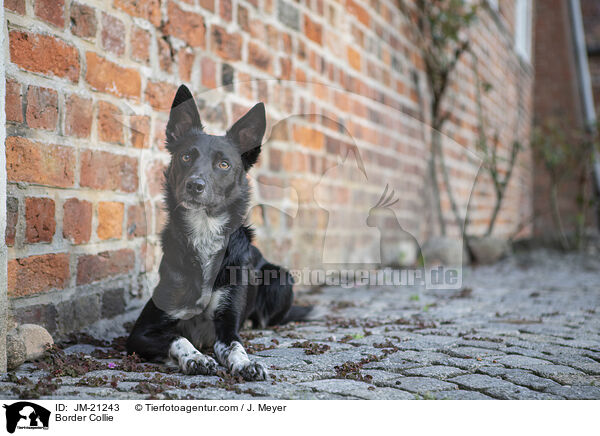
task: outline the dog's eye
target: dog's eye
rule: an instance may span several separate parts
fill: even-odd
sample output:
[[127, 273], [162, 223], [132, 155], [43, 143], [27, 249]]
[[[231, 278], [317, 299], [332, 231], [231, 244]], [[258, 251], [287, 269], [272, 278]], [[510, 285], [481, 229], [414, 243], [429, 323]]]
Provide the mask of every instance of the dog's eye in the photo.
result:
[[223, 170], [229, 169], [230, 165], [228, 161], [223, 160], [219, 162], [218, 167]]
[[188, 162], [191, 160], [191, 155], [186, 153], [181, 156], [181, 159], [182, 161], [187, 163]]

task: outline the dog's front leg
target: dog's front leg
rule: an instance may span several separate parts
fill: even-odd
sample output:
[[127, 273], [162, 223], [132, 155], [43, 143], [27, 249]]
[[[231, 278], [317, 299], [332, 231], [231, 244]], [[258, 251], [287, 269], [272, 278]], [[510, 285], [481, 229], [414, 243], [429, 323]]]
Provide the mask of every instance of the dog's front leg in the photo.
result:
[[228, 344], [225, 342], [217, 341], [214, 347], [215, 353], [220, 363], [229, 369], [232, 375], [237, 376], [242, 376], [246, 381], [267, 380], [268, 372], [264, 365], [258, 362], [252, 362], [249, 358], [243, 346], [240, 341], [233, 341]]
[[169, 357], [175, 361], [176, 361], [181, 371], [186, 374], [193, 375], [201, 374], [202, 375], [212, 375], [216, 373], [217, 368], [217, 364], [214, 359], [203, 354], [195, 348], [189, 340], [183, 337], [179, 337], [172, 342], [169, 348]]
[[233, 291], [227, 304], [220, 307], [214, 318], [216, 338], [214, 349], [217, 360], [235, 376], [241, 376], [247, 381], [263, 380], [267, 379], [268, 373], [264, 365], [250, 360], [241, 342], [238, 332], [240, 324], [240, 301], [236, 298], [235, 291]]

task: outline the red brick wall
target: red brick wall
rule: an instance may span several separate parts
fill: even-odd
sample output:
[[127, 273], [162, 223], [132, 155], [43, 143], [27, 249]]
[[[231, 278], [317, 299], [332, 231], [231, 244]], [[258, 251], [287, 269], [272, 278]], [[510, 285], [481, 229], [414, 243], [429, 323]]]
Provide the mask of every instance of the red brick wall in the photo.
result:
[[[534, 117], [536, 123], [542, 124], [551, 119], [553, 123], [559, 120], [565, 131], [580, 134], [585, 131], [585, 124], [582, 99], [575, 55], [575, 50], [568, 2], [558, 0], [536, 1], [535, 37], [535, 60]], [[550, 181], [542, 162], [536, 162], [534, 184], [535, 235], [546, 239], [557, 240], [558, 230], [552, 218], [550, 203]], [[589, 168], [572, 168], [559, 184], [558, 191], [558, 204], [566, 231], [570, 233], [574, 231], [579, 211], [577, 202], [579, 189], [578, 184], [584, 170], [589, 172]], [[581, 4], [585, 27], [587, 43], [590, 48], [594, 45], [594, 17], [599, 17], [597, 2], [583, 0]], [[593, 208], [588, 208], [587, 222], [590, 227], [594, 226]], [[593, 74], [595, 66], [593, 58], [589, 66]], [[588, 192], [593, 189], [589, 182], [586, 188]], [[572, 146], [577, 147], [575, 141]]]
[[[100, 3], [82, 0], [6, 0], [11, 62], [7, 69], [7, 115], [8, 201], [9, 291], [15, 320], [40, 322], [59, 335], [123, 310], [123, 306], [150, 286], [160, 255], [157, 235], [165, 219], [161, 206], [162, 171], [168, 159], [163, 142], [168, 109], [178, 84], [187, 83], [196, 95], [207, 130], [218, 133], [259, 100], [267, 103], [269, 140], [254, 173], [257, 201], [270, 204], [252, 209], [260, 246], [266, 255], [289, 266], [301, 267], [319, 263], [324, 239], [332, 257], [345, 261], [360, 261], [359, 253], [379, 250], [372, 229], [365, 226], [366, 217], [388, 183], [401, 199], [393, 208], [401, 225], [420, 241], [437, 232], [427, 192], [428, 120], [425, 109], [429, 98], [421, 60], [408, 22], [392, 0], [180, 0], [115, 0]], [[531, 66], [521, 63], [513, 50], [513, 1], [503, 1], [498, 16], [485, 12], [473, 30], [473, 49], [480, 58], [481, 74], [494, 86], [484, 102], [490, 125], [501, 132], [503, 154], [514, 139], [528, 138], [531, 100]], [[470, 163], [465, 148], [473, 150], [477, 127], [471, 59], [466, 56], [459, 66], [447, 98], [453, 115], [447, 126], [447, 159], [459, 203], [466, 204], [477, 167]], [[529, 151], [522, 153], [496, 228], [498, 234], [509, 235], [530, 212], [531, 186]], [[494, 202], [490, 181], [483, 176], [474, 193], [472, 233], [484, 231]], [[359, 171], [352, 157], [340, 166], [338, 160], [354, 145], [358, 147], [367, 175]], [[383, 242], [393, 258], [398, 236], [391, 232]], [[444, 193], [444, 215], [455, 235], [448, 203]], [[393, 229], [395, 222], [388, 220], [381, 226]]]

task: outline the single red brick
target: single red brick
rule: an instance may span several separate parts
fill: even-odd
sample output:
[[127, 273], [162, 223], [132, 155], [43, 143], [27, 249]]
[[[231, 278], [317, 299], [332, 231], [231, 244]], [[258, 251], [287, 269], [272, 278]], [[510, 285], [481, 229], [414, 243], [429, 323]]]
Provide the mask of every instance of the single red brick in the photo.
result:
[[155, 26], [159, 26], [161, 21], [160, 4], [160, 0], [114, 0], [114, 6], [122, 10], [128, 14], [135, 17], [140, 17], [149, 21]]
[[281, 36], [283, 48], [283, 51], [286, 53], [292, 52], [293, 48], [292, 40], [291, 35], [286, 33], [282, 33]]
[[69, 136], [73, 136], [82, 138], [86, 138], [90, 136], [93, 117], [93, 109], [92, 100], [73, 94], [66, 98], [65, 128], [65, 134]]
[[318, 44], [322, 44], [322, 25], [310, 19], [308, 15], [304, 15], [304, 34], [310, 39]]
[[289, 80], [291, 79], [292, 69], [292, 60], [286, 57], [282, 57], [279, 61], [280, 61], [280, 75], [279, 77], [284, 80]]
[[360, 71], [361, 69], [361, 58], [360, 53], [356, 50], [349, 46], [347, 49], [348, 59], [350, 66], [356, 70]]
[[55, 130], [57, 125], [58, 117], [58, 95], [55, 90], [29, 85], [27, 92], [27, 101], [26, 120], [29, 127], [50, 130]]
[[102, 39], [102, 48], [119, 56], [123, 55], [125, 51], [125, 33], [126, 31], [125, 26], [122, 21], [115, 17], [105, 13], [102, 13], [102, 31], [101, 35]]
[[5, 101], [6, 117], [7, 121], [23, 122], [22, 97], [22, 89], [20, 83], [10, 79], [6, 79], [6, 92]]
[[103, 240], [110, 239], [121, 239], [123, 231], [124, 205], [120, 202], [100, 202], [98, 205], [98, 223], [97, 232], [98, 238]]
[[203, 47], [205, 43], [205, 33], [206, 29], [204, 19], [201, 15], [188, 11], [181, 10], [174, 2], [169, 2], [168, 7], [168, 20], [164, 29], [164, 33], [182, 40], [186, 42], [192, 47]]
[[65, 25], [65, 4], [64, 0], [35, 0], [34, 12], [36, 16], [51, 24], [63, 29]]
[[249, 23], [250, 33], [251, 39], [256, 40], [266, 41], [267, 37], [266, 27], [264, 21], [259, 19], [254, 19]]
[[98, 132], [99, 140], [109, 142], [123, 143], [123, 118], [121, 110], [116, 106], [110, 103], [101, 100], [98, 105]]
[[55, 204], [53, 200], [48, 198], [27, 197], [25, 203], [26, 237], [27, 242], [31, 243], [46, 242], [51, 242], [54, 235], [56, 226], [55, 215]]
[[101, 190], [118, 190], [126, 192], [135, 192], [138, 187], [138, 160], [132, 157], [94, 150], [85, 150], [81, 152], [80, 160], [81, 164], [80, 181], [81, 186]]
[[131, 144], [135, 148], [148, 148], [150, 145], [150, 117], [142, 115], [137, 116], [135, 115], [130, 117], [130, 122]]
[[250, 32], [249, 17], [248, 9], [242, 5], [238, 3], [237, 16], [237, 21], [240, 28], [246, 32]]
[[5, 0], [4, 2], [4, 6], [5, 8], [17, 13], [21, 15], [24, 15], [26, 11], [25, 6], [25, 0]]
[[177, 86], [164, 82], [156, 82], [148, 81], [145, 92], [146, 101], [154, 108], [160, 110], [169, 110], [171, 106], [174, 97], [177, 90]]
[[278, 51], [280, 45], [281, 39], [279, 31], [275, 26], [268, 24], [266, 25], [267, 35], [267, 45], [274, 50]]
[[23, 69], [44, 74], [52, 74], [59, 77], [64, 77], [74, 82], [78, 80], [80, 70], [79, 57], [78, 52], [76, 48], [52, 36], [19, 31], [11, 31], [9, 35], [10, 41], [10, 53], [11, 61]]
[[6, 142], [7, 176], [9, 181], [19, 182], [20, 181], [45, 185], [64, 187], [72, 186], [74, 182], [75, 157], [72, 148], [36, 142], [20, 137], [9, 137]]
[[94, 8], [74, 2], [70, 5], [70, 14], [71, 32], [75, 35], [86, 38], [95, 37], [97, 30], [97, 22]]
[[138, 237], [146, 236], [147, 232], [148, 224], [148, 220], [152, 216], [146, 217], [146, 211], [144, 203], [138, 203], [140, 204], [130, 205], [127, 210], [127, 234], [129, 239], [133, 238]]
[[182, 81], [187, 82], [191, 82], [191, 75], [194, 59], [194, 54], [188, 49], [183, 49], [178, 52], [178, 64], [179, 76]]
[[147, 31], [138, 27], [134, 27], [132, 31], [131, 40], [131, 55], [133, 59], [139, 61], [148, 62], [150, 57], [150, 33]]
[[294, 126], [293, 131], [293, 138], [295, 142], [304, 146], [312, 149], [319, 150], [323, 148], [325, 143], [325, 138], [323, 133], [311, 127], [303, 126]]
[[329, 99], [330, 88], [328, 86], [318, 83], [314, 83], [313, 86], [313, 95], [314, 95], [316, 99], [321, 100], [328, 101]]
[[92, 220], [92, 204], [87, 201], [74, 198], [70, 198], [63, 204], [63, 237], [75, 244], [80, 244], [88, 242], [91, 236]]
[[216, 66], [215, 62], [211, 59], [204, 56], [201, 61], [201, 77], [202, 85], [207, 88], [212, 89], [217, 88], [216, 75]]
[[231, 21], [233, 17], [233, 13], [232, 9], [233, 9], [231, 0], [220, 0], [219, 5], [219, 13], [221, 17], [224, 21], [230, 22]]
[[232, 33], [228, 33], [222, 26], [213, 25], [211, 31], [211, 48], [217, 55], [226, 60], [240, 60], [241, 58], [242, 39], [240, 34]]
[[108, 92], [119, 97], [139, 97], [141, 92], [141, 78], [139, 73], [136, 69], [122, 67], [101, 57], [95, 53], [87, 51], [86, 56], [87, 67], [86, 76], [86, 81], [95, 89], [99, 91]]
[[135, 265], [135, 254], [133, 250], [129, 249], [121, 249], [121, 250], [101, 252], [95, 255], [84, 255], [79, 257], [77, 265], [77, 285], [81, 285], [90, 283], [107, 278], [125, 274], [131, 271]]
[[250, 42], [248, 46], [248, 62], [253, 65], [263, 70], [267, 71], [271, 71], [271, 56], [268, 50], [265, 49], [253, 42]]
[[69, 255], [65, 253], [58, 254], [51, 254], [32, 256], [25, 258], [15, 259], [8, 262], [8, 282], [7, 291], [10, 298], [22, 297], [47, 291], [53, 289], [64, 289], [68, 284], [70, 276], [69, 261]]
[[6, 202], [6, 223], [5, 238], [5, 242], [7, 246], [14, 246], [16, 234], [16, 226], [17, 228], [19, 214], [18, 213], [18, 199], [13, 197], [7, 197]]
[[274, 148], [270, 148], [269, 151], [269, 168], [274, 171], [280, 171], [282, 168], [282, 151]]
[[353, 15], [363, 24], [368, 27], [370, 20], [369, 13], [363, 7], [358, 4], [353, 0], [348, 0], [346, 4], [346, 8], [349, 13]]

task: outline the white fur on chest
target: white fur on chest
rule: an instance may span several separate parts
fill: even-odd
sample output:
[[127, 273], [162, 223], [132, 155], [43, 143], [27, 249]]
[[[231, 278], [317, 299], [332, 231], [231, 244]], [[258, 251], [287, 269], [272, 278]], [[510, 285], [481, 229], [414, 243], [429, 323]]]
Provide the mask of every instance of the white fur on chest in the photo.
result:
[[215, 258], [224, 247], [226, 241], [224, 228], [227, 223], [226, 214], [214, 217], [208, 216], [204, 210], [189, 209], [184, 212], [184, 219], [185, 231], [189, 242], [198, 258], [202, 275], [202, 284], [201, 295], [195, 302], [195, 306], [181, 308], [169, 313], [172, 317], [189, 321], [201, 319], [211, 319], [221, 297], [222, 293], [217, 290], [213, 291], [213, 284], [214, 276], [211, 272]]
[[222, 215], [213, 217], [207, 215], [205, 211], [201, 209], [190, 209], [185, 212], [184, 218], [186, 225], [186, 231], [191, 244], [200, 258], [202, 263], [203, 271], [205, 266], [217, 252], [223, 248], [225, 241], [224, 228], [227, 223], [226, 215]]
[[226, 215], [222, 215], [214, 217], [208, 216], [204, 210], [188, 210], [184, 217], [189, 240], [199, 258], [201, 266], [203, 278], [202, 295], [196, 303], [201, 308], [206, 307], [210, 300], [212, 291], [211, 274], [210, 274], [216, 254], [224, 248], [225, 242], [224, 228], [227, 223]]

